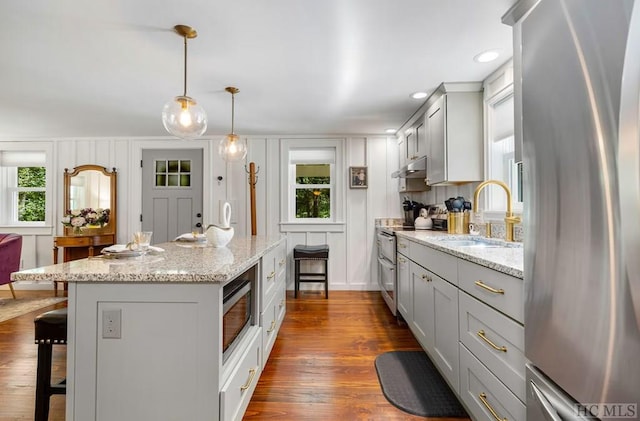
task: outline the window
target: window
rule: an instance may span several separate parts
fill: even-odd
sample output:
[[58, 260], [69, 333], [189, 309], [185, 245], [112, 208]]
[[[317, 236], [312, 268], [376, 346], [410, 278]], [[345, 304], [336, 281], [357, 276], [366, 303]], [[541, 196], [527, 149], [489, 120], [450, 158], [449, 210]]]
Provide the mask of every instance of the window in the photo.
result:
[[302, 221], [307, 220], [319, 220], [330, 221], [334, 219], [333, 211], [334, 207], [335, 159], [335, 148], [292, 148], [289, 153], [290, 216], [290, 220]]
[[[518, 211], [522, 210], [522, 176], [521, 163], [515, 163], [514, 111], [514, 100], [512, 86], [489, 100], [487, 106], [488, 135], [487, 140], [487, 179], [494, 179], [504, 181], [512, 192], [512, 200], [513, 210]], [[506, 196], [503, 190], [497, 186], [488, 186], [485, 190], [486, 194], [485, 211], [506, 211]]]
[[[50, 219], [50, 194], [47, 189], [51, 175], [47, 165], [47, 157], [50, 146], [44, 150], [11, 150], [0, 145], [0, 191], [2, 199], [0, 203], [0, 225], [7, 226], [38, 227], [45, 226]], [[37, 145], [31, 144], [27, 145], [32, 148]], [[15, 143], [10, 144], [15, 147]]]
[[331, 218], [331, 164], [295, 164], [295, 177], [296, 219], [303, 218]]
[[279, 140], [280, 181], [278, 189], [280, 200], [280, 232], [345, 232], [346, 190], [349, 181], [347, 168], [344, 161], [346, 142], [344, 138], [291, 138]]

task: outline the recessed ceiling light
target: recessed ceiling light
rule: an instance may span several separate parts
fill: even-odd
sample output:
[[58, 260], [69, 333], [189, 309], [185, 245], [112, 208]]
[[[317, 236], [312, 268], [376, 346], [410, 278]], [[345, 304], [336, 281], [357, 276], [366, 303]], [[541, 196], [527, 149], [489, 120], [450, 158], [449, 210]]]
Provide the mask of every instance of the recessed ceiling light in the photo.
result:
[[474, 61], [481, 63], [491, 62], [492, 61], [498, 58], [499, 54], [500, 53], [496, 50], [489, 50], [479, 54], [474, 57]]
[[396, 133], [396, 129], [390, 128], [386, 129], [385, 128], [385, 132], [391, 134], [392, 134]]
[[411, 94], [411, 98], [416, 99], [421, 99], [426, 98], [428, 94], [425, 92], [416, 92]]

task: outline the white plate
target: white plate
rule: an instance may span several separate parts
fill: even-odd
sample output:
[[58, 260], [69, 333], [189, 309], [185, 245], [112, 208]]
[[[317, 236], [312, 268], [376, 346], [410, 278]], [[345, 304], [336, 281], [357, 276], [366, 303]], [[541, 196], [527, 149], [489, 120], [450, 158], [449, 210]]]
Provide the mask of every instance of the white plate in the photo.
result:
[[206, 236], [202, 236], [192, 237], [186, 236], [184, 237], [180, 237], [176, 239], [176, 241], [181, 242], [190, 242], [188, 243], [197, 242], [204, 242], [207, 240]]
[[141, 256], [145, 254], [145, 252], [141, 250], [126, 250], [118, 252], [108, 251], [107, 251], [103, 249], [101, 252], [105, 257], [112, 258], [124, 258], [137, 257]]

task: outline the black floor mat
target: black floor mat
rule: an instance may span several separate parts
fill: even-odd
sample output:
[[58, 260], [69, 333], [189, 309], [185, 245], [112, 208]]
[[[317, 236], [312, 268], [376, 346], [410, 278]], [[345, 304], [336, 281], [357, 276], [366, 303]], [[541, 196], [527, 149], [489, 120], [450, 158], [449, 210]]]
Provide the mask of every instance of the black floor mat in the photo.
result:
[[463, 418], [468, 416], [457, 398], [424, 351], [393, 351], [379, 355], [374, 362], [383, 393], [388, 400], [395, 406], [404, 411], [415, 415], [427, 417], [440, 417]]

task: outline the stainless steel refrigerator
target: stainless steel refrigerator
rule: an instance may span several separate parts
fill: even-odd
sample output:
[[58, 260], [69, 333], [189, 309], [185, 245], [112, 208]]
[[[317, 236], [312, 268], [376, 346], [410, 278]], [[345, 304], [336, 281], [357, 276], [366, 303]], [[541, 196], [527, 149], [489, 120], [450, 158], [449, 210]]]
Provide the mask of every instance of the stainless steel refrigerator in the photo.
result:
[[525, 352], [531, 363], [527, 365], [527, 421], [593, 419], [591, 414], [603, 419], [640, 419], [640, 234], [640, 0], [588, 0], [541, 0], [522, 21], [522, 114], [525, 193]]

